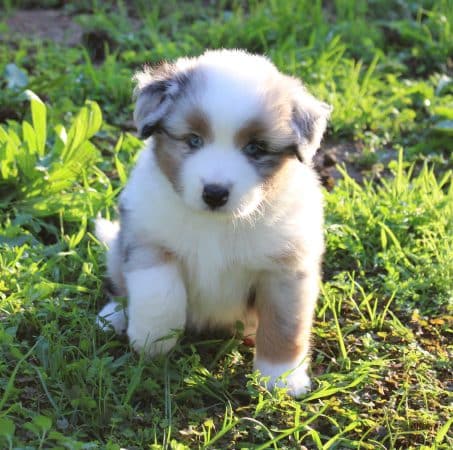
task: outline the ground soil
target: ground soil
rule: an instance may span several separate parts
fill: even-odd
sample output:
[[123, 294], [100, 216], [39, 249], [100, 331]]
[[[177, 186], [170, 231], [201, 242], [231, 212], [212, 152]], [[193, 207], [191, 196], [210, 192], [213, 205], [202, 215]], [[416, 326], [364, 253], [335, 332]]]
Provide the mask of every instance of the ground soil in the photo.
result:
[[34, 38], [53, 41], [59, 43], [71, 46], [79, 44], [82, 40], [83, 30], [72, 18], [61, 10], [55, 9], [35, 9], [31, 10], [19, 10], [14, 12], [7, 20], [8, 30], [0, 34], [0, 40], [11, 40], [21, 38]]

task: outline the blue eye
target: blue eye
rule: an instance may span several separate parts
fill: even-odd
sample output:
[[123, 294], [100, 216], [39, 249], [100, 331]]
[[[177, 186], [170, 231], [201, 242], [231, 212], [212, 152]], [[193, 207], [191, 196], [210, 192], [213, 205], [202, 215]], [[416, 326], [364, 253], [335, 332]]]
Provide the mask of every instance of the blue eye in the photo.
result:
[[263, 155], [267, 151], [265, 143], [256, 141], [252, 141], [242, 148], [243, 152], [247, 154], [246, 155], [251, 157], [254, 158], [258, 158]]
[[197, 149], [202, 147], [204, 143], [202, 137], [199, 136], [195, 134], [190, 134], [187, 139], [187, 143], [190, 148], [193, 149]]

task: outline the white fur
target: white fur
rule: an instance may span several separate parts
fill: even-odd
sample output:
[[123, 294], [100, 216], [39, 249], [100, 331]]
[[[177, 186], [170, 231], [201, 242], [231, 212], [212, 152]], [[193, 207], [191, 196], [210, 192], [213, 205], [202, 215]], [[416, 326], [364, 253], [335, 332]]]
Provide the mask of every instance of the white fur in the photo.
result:
[[[278, 258], [291, 251], [294, 242], [302, 243], [297, 270], [311, 274], [316, 286], [307, 290], [307, 305], [302, 307], [301, 313], [311, 315], [316, 298], [318, 269], [323, 250], [322, 213], [322, 198], [317, 178], [310, 166], [294, 162], [287, 178], [271, 200], [266, 198], [260, 178], [248, 159], [234, 145], [235, 132], [262, 110], [269, 86], [273, 83], [277, 70], [267, 59], [237, 51], [206, 52], [196, 63], [203, 68], [203, 89], [195, 100], [208, 117], [214, 134], [213, 141], [186, 159], [179, 174], [181, 192], [177, 192], [156, 161], [153, 138], [149, 139], [120, 198], [121, 203], [127, 212], [127, 224], [122, 223], [123, 239], [133, 236], [135, 247], [139, 246], [142, 251], [164, 249], [172, 256], [169, 262], [126, 270], [122, 261], [120, 244], [114, 226], [110, 227], [103, 222], [99, 224], [99, 233], [110, 246], [108, 261], [109, 276], [125, 286], [129, 298], [128, 311], [128, 334], [134, 348], [155, 354], [168, 351], [176, 342], [175, 336], [160, 340], [187, 325], [197, 329], [213, 326], [232, 327], [237, 320], [246, 324], [248, 335], [256, 326], [256, 317], [248, 311], [245, 299], [263, 272], [276, 273], [286, 270], [279, 265]], [[255, 360], [255, 368], [271, 378], [269, 386], [286, 385], [291, 395], [298, 395], [309, 389], [310, 381], [306, 373], [305, 354], [285, 364], [276, 364], [260, 359]], [[208, 211], [202, 200], [203, 183], [223, 184], [231, 187], [228, 202], [218, 211]], [[115, 329], [122, 329], [118, 314], [108, 304], [98, 315], [111, 323]], [[153, 114], [162, 114], [156, 109], [148, 111], [146, 101], [139, 98], [138, 102], [145, 115], [137, 119], [139, 127], [143, 127]], [[175, 64], [180, 68], [194, 66], [193, 59], [181, 59]], [[145, 86], [148, 78], [144, 75], [139, 77], [139, 88]], [[277, 379], [288, 370], [292, 371], [284, 381]], [[321, 137], [321, 131], [315, 137], [317, 146]], [[167, 98], [160, 108], [168, 107]]]
[[279, 387], [284, 387], [288, 389], [288, 394], [297, 397], [309, 391], [311, 386], [311, 382], [309, 377], [307, 374], [307, 363], [299, 360], [286, 363], [274, 363], [261, 359], [256, 358], [254, 365], [254, 368], [260, 372], [268, 389], [271, 389], [276, 386]]
[[105, 305], [99, 313], [96, 321], [97, 325], [104, 331], [106, 331], [111, 328], [118, 334], [125, 334], [127, 327], [127, 321], [126, 312], [122, 306], [122, 305], [114, 301], [111, 301]]
[[[95, 233], [98, 239], [109, 247], [107, 262], [107, 270], [108, 276], [116, 286], [117, 289], [121, 295], [125, 295], [123, 284], [123, 276], [121, 272], [121, 257], [118, 236], [120, 227], [118, 222], [111, 222], [105, 219], [98, 217], [95, 222]], [[98, 315], [103, 318], [103, 322], [105, 325], [105, 320], [112, 320], [111, 326], [116, 330], [116, 316], [110, 316], [111, 312], [107, 307], [110, 305], [106, 305], [105, 314], [100, 315], [102, 312]], [[104, 325], [102, 329], [106, 329]]]
[[110, 245], [117, 236], [120, 228], [118, 222], [112, 222], [108, 220], [98, 217], [95, 222], [95, 233], [99, 240], [106, 245]]
[[152, 355], [166, 353], [175, 345], [178, 333], [184, 329], [186, 320], [186, 292], [178, 268], [173, 264], [162, 264], [151, 268], [138, 270], [125, 274], [129, 296], [128, 311], [129, 320], [128, 329], [128, 336], [134, 348], [138, 351], [145, 350], [147, 354]]

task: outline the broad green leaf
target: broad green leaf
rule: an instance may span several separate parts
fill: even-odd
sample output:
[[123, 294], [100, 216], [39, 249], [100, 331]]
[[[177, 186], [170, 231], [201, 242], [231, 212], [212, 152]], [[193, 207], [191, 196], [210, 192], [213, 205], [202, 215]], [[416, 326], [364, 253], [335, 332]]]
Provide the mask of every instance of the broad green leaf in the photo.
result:
[[86, 138], [87, 133], [87, 129], [86, 110], [83, 108], [78, 115], [69, 130], [67, 144], [63, 150], [61, 155], [63, 162], [70, 160], [75, 152], [81, 144]]
[[31, 179], [34, 177], [34, 169], [36, 162], [36, 136], [33, 127], [27, 122], [23, 122], [22, 126], [23, 138], [25, 145], [25, 149], [23, 146], [16, 156], [17, 162], [25, 177]]
[[33, 418], [32, 422], [41, 430], [45, 432], [46, 432], [50, 429], [52, 425], [52, 421], [51, 419], [47, 417], [42, 415], [38, 415]]
[[56, 138], [54, 144], [53, 151], [56, 155], [60, 155], [62, 152], [67, 143], [67, 141], [68, 137], [67, 132], [64, 126], [60, 124], [59, 124], [55, 126], [53, 130]]
[[36, 136], [35, 132], [33, 128], [28, 122], [24, 121], [22, 124], [22, 132], [23, 140], [25, 143], [30, 154], [35, 154], [37, 150], [36, 137]]
[[85, 141], [74, 153], [70, 159], [61, 164], [54, 164], [53, 170], [49, 174], [48, 179], [49, 181], [46, 192], [48, 194], [53, 193], [57, 193], [69, 186], [80, 177], [81, 173], [84, 169], [88, 168], [90, 163], [95, 159], [97, 152], [96, 148], [90, 141]]
[[78, 114], [68, 133], [67, 144], [63, 150], [61, 156], [65, 162], [73, 158], [75, 153], [76, 153], [81, 145], [99, 131], [102, 124], [102, 116], [101, 111], [96, 102], [91, 101], [87, 101], [85, 105]]
[[0, 418], [0, 436], [11, 437], [14, 435], [15, 431], [15, 426], [14, 422], [10, 419], [3, 417], [4, 418]]
[[35, 132], [36, 138], [36, 142], [37, 152], [40, 157], [44, 156], [47, 133], [46, 126], [47, 126], [46, 119], [46, 106], [37, 95], [30, 90], [27, 90], [25, 93], [30, 100], [33, 126]]
[[88, 100], [85, 105], [87, 109], [88, 118], [88, 122], [87, 139], [91, 138], [94, 135], [98, 132], [101, 127], [102, 123], [102, 113], [100, 108], [96, 102]]

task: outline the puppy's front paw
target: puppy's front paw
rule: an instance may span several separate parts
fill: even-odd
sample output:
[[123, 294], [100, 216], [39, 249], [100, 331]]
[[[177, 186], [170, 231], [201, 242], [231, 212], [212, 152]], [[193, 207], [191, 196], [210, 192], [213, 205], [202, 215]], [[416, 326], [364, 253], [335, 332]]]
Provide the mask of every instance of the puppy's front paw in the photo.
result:
[[307, 372], [307, 364], [303, 362], [299, 364], [293, 362], [289, 363], [273, 363], [263, 359], [257, 358], [255, 361], [254, 368], [260, 372], [262, 377], [262, 382], [268, 389], [272, 389], [275, 387], [282, 387], [287, 388], [288, 394], [295, 398], [308, 392], [311, 388], [311, 382]]
[[171, 331], [165, 336], [161, 336], [159, 332], [159, 328], [155, 331], [150, 330], [148, 326], [145, 328], [134, 326], [129, 326], [127, 332], [130, 341], [135, 351], [139, 353], [143, 352], [150, 357], [168, 353], [173, 348], [177, 342], [178, 334], [178, 330]]
[[130, 341], [135, 350], [139, 352], [143, 351], [150, 356], [167, 353], [177, 342], [178, 332], [184, 329], [186, 320], [186, 309], [187, 305], [185, 288], [176, 266], [172, 264], [163, 264], [152, 268], [133, 271], [126, 274], [127, 285], [129, 294], [128, 316], [129, 320], [127, 332]]
[[127, 324], [127, 320], [126, 313], [123, 307], [118, 303], [113, 301], [106, 304], [99, 313], [96, 320], [96, 324], [102, 329], [100, 330], [106, 331], [113, 328], [116, 333], [120, 335], [126, 333]]

